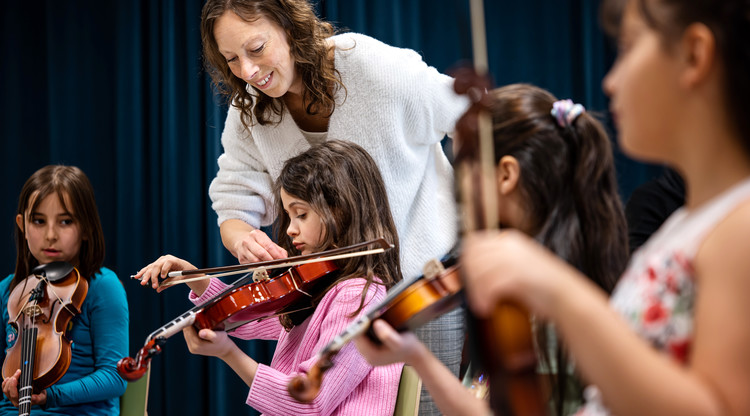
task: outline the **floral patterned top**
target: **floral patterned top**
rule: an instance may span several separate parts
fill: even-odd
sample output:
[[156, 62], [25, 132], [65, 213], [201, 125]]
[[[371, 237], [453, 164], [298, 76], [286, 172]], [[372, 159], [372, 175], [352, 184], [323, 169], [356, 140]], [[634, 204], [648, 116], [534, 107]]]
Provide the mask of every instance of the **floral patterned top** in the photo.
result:
[[[750, 199], [750, 179], [746, 179], [692, 212], [684, 208], [678, 209], [634, 256], [614, 291], [610, 300], [611, 306], [620, 313], [639, 335], [680, 364], [687, 364], [693, 333], [693, 318], [695, 297], [698, 290], [693, 269], [694, 257], [708, 233], [739, 204]], [[583, 393], [586, 403], [576, 414], [580, 416], [609, 415], [600, 392], [595, 386], [588, 386]]]

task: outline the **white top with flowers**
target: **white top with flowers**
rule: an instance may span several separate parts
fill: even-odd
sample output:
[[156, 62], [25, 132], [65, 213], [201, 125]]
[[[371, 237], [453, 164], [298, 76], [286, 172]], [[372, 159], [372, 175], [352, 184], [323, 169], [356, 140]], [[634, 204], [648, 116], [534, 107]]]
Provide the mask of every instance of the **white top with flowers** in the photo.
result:
[[[684, 208], [677, 209], [645, 245], [634, 254], [628, 267], [618, 283], [610, 300], [611, 306], [622, 315], [634, 330], [656, 348], [683, 365], [687, 363], [692, 340], [695, 296], [698, 289], [693, 268], [694, 257], [708, 233], [739, 204], [750, 198], [750, 177], [691, 212]], [[594, 386], [588, 386], [584, 392], [585, 405], [575, 414], [582, 416], [610, 414], [604, 406], [600, 391]]]

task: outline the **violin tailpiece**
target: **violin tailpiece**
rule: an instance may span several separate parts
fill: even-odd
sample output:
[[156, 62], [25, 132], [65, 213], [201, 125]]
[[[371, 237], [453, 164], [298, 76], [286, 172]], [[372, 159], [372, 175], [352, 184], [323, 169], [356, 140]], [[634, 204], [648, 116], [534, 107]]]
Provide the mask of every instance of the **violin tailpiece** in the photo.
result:
[[254, 282], [258, 282], [270, 280], [269, 279], [268, 269], [262, 268], [254, 271], [253, 272], [252, 278]]

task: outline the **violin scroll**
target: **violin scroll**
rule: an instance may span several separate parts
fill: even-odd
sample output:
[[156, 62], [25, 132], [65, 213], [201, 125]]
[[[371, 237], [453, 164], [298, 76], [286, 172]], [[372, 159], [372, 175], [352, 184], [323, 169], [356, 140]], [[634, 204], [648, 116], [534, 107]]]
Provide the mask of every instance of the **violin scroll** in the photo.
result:
[[135, 358], [125, 357], [119, 360], [117, 364], [117, 370], [122, 378], [130, 382], [140, 379], [147, 371], [152, 357], [160, 353], [162, 349], [162, 345], [166, 342], [166, 338], [162, 337], [158, 337], [150, 340], [139, 351]]
[[299, 374], [292, 379], [287, 386], [289, 394], [296, 400], [303, 403], [307, 403], [312, 402], [319, 393], [322, 382], [323, 373], [333, 366], [332, 360], [331, 360], [333, 353], [329, 353], [318, 359], [306, 374]]

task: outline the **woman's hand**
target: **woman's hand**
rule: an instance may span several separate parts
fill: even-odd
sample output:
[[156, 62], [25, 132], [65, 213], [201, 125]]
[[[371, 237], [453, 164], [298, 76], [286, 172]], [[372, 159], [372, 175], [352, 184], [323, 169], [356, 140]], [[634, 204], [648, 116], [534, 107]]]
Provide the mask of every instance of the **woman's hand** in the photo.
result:
[[[21, 372], [20, 368], [10, 377], [3, 380], [2, 385], [3, 394], [7, 397], [12, 404], [17, 407], [19, 406], [18, 400], [19, 396], [18, 391], [18, 382]], [[46, 403], [47, 399], [47, 394], [46, 389], [38, 394], [31, 394], [31, 405], [42, 405]]]
[[529, 237], [522, 233], [514, 230], [498, 232], [478, 232], [468, 236], [464, 240], [461, 259], [469, 305], [479, 317], [488, 317], [502, 298], [520, 302], [542, 319], [554, 315], [557, 302], [566, 292], [573, 293], [582, 281], [580, 273]]
[[200, 355], [217, 357], [222, 359], [226, 357], [237, 348], [235, 343], [230, 339], [225, 331], [215, 331], [208, 329], [201, 329], [198, 333], [192, 325], [184, 328], [183, 333], [190, 352], [194, 354]]
[[240, 220], [235, 219], [231, 219], [222, 223], [220, 227], [221, 236], [225, 246], [234, 256], [238, 258], [240, 264], [245, 264], [284, 258], [288, 256], [287, 251], [276, 244], [262, 231], [254, 228]]
[[[166, 288], [159, 286], [160, 280], [167, 278], [168, 273], [172, 271], [193, 270], [197, 267], [184, 260], [171, 255], [166, 255], [160, 257], [155, 261], [141, 269], [133, 278], [141, 280], [141, 285], [146, 285], [150, 283], [153, 288], [160, 292]], [[188, 283], [188, 285], [194, 292], [200, 296], [205, 290], [209, 283], [207, 279]], [[179, 277], [174, 279], [178, 281], [183, 278]], [[200, 276], [198, 275], [189, 277], [193, 278]]]
[[372, 322], [373, 330], [382, 343], [382, 345], [377, 345], [370, 340], [367, 336], [361, 335], [355, 338], [354, 342], [361, 355], [366, 358], [369, 363], [374, 366], [380, 366], [398, 362], [402, 362], [413, 365], [414, 361], [426, 352], [426, 348], [413, 333], [409, 332], [399, 333], [386, 322], [380, 319]]

